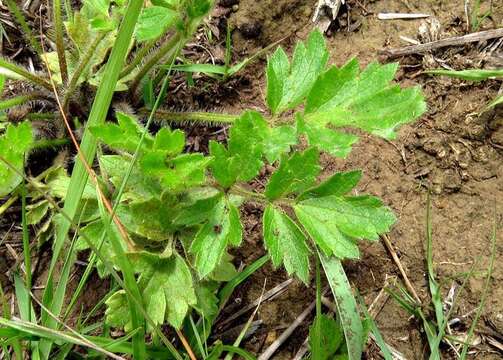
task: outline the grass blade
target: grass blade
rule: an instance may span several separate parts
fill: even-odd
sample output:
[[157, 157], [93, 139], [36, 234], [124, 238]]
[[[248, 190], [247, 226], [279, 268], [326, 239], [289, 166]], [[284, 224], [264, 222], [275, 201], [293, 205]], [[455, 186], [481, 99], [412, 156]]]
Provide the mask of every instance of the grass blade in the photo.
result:
[[344, 271], [341, 261], [334, 257], [327, 257], [318, 251], [319, 256], [336, 303], [340, 320], [342, 325], [345, 337], [349, 360], [360, 360], [362, 355], [363, 349], [362, 338], [363, 340], [363, 326], [357, 308], [356, 301], [352, 293], [351, 287]]
[[[105, 69], [106, 77], [104, 77], [98, 88], [80, 146], [83, 158], [90, 164], [96, 153], [97, 141], [89, 131], [89, 127], [102, 123], [106, 117], [120, 72], [124, 63], [135, 26], [143, 4], [143, 0], [131, 0], [129, 2], [114, 45]], [[71, 219], [75, 218], [83, 191], [88, 179], [88, 175], [85, 164], [78, 157], [70, 180], [69, 189], [64, 205], [64, 211]], [[53, 307], [52, 302], [54, 271], [66, 238], [71, 226], [71, 221], [64, 217], [55, 235], [55, 241], [46, 288], [44, 292], [43, 303], [48, 305], [49, 309], [59, 317], [61, 306]], [[69, 278], [61, 278], [57, 286], [65, 288]], [[50, 350], [50, 343], [44, 347], [44, 357], [48, 358]], [[45, 316], [47, 323], [53, 326], [57, 325]]]
[[475, 316], [469, 329], [467, 338], [463, 346], [462, 352], [460, 358], [462, 359], [466, 359], [468, 349], [470, 345], [476, 326], [484, 308], [488, 293], [495, 262], [496, 252], [497, 225], [497, 220], [496, 211], [495, 209], [493, 231], [491, 239], [491, 252], [487, 274], [481, 299]]
[[492, 78], [503, 78], [503, 69], [492, 70], [476, 69], [463, 70], [459, 71], [438, 69], [439, 70], [435, 70], [425, 71], [429, 74], [446, 76], [466, 80], [478, 82]]

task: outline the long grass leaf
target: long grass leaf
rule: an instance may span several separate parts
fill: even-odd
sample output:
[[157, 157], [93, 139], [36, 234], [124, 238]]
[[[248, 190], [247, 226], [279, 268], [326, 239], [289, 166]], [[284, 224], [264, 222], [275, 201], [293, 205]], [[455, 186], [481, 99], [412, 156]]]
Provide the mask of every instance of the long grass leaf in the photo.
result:
[[357, 308], [356, 301], [352, 293], [351, 287], [344, 271], [341, 261], [334, 257], [327, 257], [318, 251], [318, 253], [337, 306], [338, 311], [338, 315], [341, 321], [345, 337], [349, 360], [360, 360], [362, 355], [363, 347], [362, 341], [363, 337], [363, 326]]
[[[128, 2], [125, 15], [120, 26], [116, 40], [105, 68], [106, 77], [104, 77], [98, 88], [80, 146], [83, 158], [90, 164], [93, 160], [96, 152], [97, 140], [90, 134], [89, 127], [104, 122], [111, 102], [120, 71], [123, 65], [136, 23], [143, 4], [143, 0], [132, 0]], [[77, 212], [81, 196], [88, 179], [88, 175], [85, 164], [78, 158], [70, 180], [69, 189], [64, 205], [64, 211], [72, 220]], [[44, 297], [44, 303], [48, 305], [52, 302], [54, 271], [62, 249], [71, 226], [71, 222], [64, 218], [56, 233], [53, 251]], [[50, 310], [58, 316], [62, 308], [50, 306]], [[67, 281], [60, 281], [57, 286], [66, 288]], [[45, 348], [45, 355], [48, 356], [50, 348], [50, 342]], [[54, 322], [46, 318], [49, 323], [54, 326]]]
[[466, 80], [478, 82], [492, 78], [503, 78], [503, 69], [490, 70], [478, 69], [460, 70], [460, 71], [437, 69], [439, 70], [432, 70], [425, 72], [429, 74], [446, 76]]
[[497, 227], [497, 219], [496, 210], [495, 210], [493, 230], [491, 240], [491, 253], [489, 261], [489, 265], [487, 270], [487, 274], [482, 294], [478, 308], [474, 318], [468, 332], [467, 338], [463, 347], [460, 359], [466, 359], [467, 354], [474, 332], [483, 310], [488, 294], [492, 276], [494, 268], [494, 264], [496, 255], [496, 249]]

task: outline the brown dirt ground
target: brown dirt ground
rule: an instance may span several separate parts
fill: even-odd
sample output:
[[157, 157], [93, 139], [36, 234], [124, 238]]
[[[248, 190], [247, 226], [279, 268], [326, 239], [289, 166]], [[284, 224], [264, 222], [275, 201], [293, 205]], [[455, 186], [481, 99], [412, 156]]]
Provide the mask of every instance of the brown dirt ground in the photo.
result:
[[[456, 69], [478, 66], [489, 67], [503, 63], [503, 50], [501, 46], [490, 57], [484, 49], [495, 42], [441, 49], [428, 56], [411, 56], [399, 59], [402, 66], [397, 78], [403, 86], [422, 85], [430, 109], [419, 121], [401, 129], [398, 139], [392, 143], [365, 134], [347, 159], [322, 159], [326, 174], [342, 170], [363, 169], [365, 175], [358, 190], [379, 196], [396, 211], [399, 221], [389, 235], [413, 285], [424, 302], [429, 301], [425, 266], [425, 220], [427, 192], [431, 188], [432, 196], [434, 256], [438, 278], [442, 281], [444, 297], [453, 285], [460, 287], [463, 275], [480, 256], [479, 270], [470, 280], [465, 293], [461, 297], [456, 317], [472, 313], [480, 300], [489, 257], [489, 248], [496, 204], [498, 234], [496, 261], [492, 285], [480, 324], [481, 330], [503, 332], [503, 289], [500, 284], [503, 279], [502, 205], [503, 195], [503, 108], [478, 115], [486, 103], [496, 95], [500, 84], [492, 81], [478, 85], [450, 79], [431, 77], [420, 73], [425, 69], [439, 67], [441, 62]], [[445, 37], [467, 34], [463, 1], [389, 1], [349, 1], [350, 10], [343, 8], [339, 20], [329, 28], [328, 39], [332, 62], [339, 65], [356, 56], [363, 65], [376, 60], [389, 61], [378, 53], [386, 47], [400, 47], [408, 45], [399, 39], [400, 35], [416, 38], [421, 21], [379, 21], [375, 15], [379, 12], [422, 12], [432, 14], [442, 25], [439, 37]], [[227, 16], [233, 29], [233, 48], [236, 59], [248, 56], [263, 47], [284, 37], [283, 45], [291, 51], [295, 41], [306, 38], [313, 25], [310, 21], [316, 1], [238, 0], [220, 2], [224, 5], [216, 9], [216, 16]], [[314, 292], [295, 282], [278, 298], [262, 305], [258, 315], [265, 325], [246, 343], [250, 350], [259, 351], [279, 335], [313, 299]], [[382, 243], [362, 244], [363, 254], [361, 261], [346, 263], [346, 270], [352, 283], [370, 305], [383, 287], [386, 277], [400, 275]], [[387, 300], [377, 314], [376, 321], [387, 341], [410, 359], [423, 359], [426, 354], [425, 342], [417, 324], [392, 300]], [[265, 79], [262, 61], [249, 67], [242, 76], [246, 81], [234, 84], [236, 96], [220, 104], [222, 111], [237, 111], [251, 107], [266, 111], [263, 104]], [[238, 254], [241, 260], [248, 263], [262, 254], [260, 220], [261, 209], [249, 204], [243, 211], [247, 225], [246, 245]], [[265, 279], [268, 289], [288, 278], [284, 272], [266, 267], [241, 288], [237, 298], [245, 304], [259, 298]], [[308, 324], [304, 324], [273, 359], [291, 359], [306, 337]], [[483, 29], [503, 25], [503, 5], [494, 3], [493, 18], [483, 23]], [[478, 359], [501, 358], [501, 354], [482, 344], [472, 356]], [[375, 346], [369, 346], [366, 358], [378, 358]], [[455, 331], [463, 332], [470, 323], [471, 315]], [[446, 350], [444, 358], [451, 358], [453, 354]]]
[[[495, 204], [498, 231], [496, 262], [491, 288], [479, 329], [503, 337], [503, 267], [503, 240], [501, 236], [503, 224], [503, 107], [478, 115], [483, 106], [498, 93], [500, 82], [491, 81], [476, 85], [456, 80], [429, 77], [420, 73], [425, 69], [439, 67], [440, 63], [459, 69], [475, 66], [489, 67], [503, 64], [503, 49], [501, 45], [490, 56], [487, 50], [489, 43], [440, 49], [431, 56], [416, 55], [398, 59], [402, 65], [397, 78], [403, 86], [422, 85], [430, 109], [420, 120], [401, 129], [398, 139], [392, 143], [365, 134], [347, 159], [322, 158], [326, 175], [339, 170], [362, 169], [365, 174], [358, 191], [380, 196], [396, 213], [399, 221], [389, 235], [413, 285], [424, 302], [429, 301], [424, 259], [426, 198], [429, 188], [432, 192], [434, 255], [438, 277], [442, 281], [444, 297], [453, 284], [459, 287], [463, 275], [480, 256], [475, 276], [470, 279], [455, 316], [469, 315], [455, 331], [465, 331], [480, 300], [488, 259]], [[337, 21], [330, 27], [327, 39], [331, 53], [331, 62], [340, 65], [356, 55], [363, 65], [375, 60], [388, 61], [378, 52], [387, 47], [407, 46], [398, 36], [416, 37], [421, 20], [382, 22], [375, 17], [379, 11], [432, 13], [442, 26], [440, 37], [466, 34], [463, 0], [347, 0], [349, 8], [344, 6]], [[215, 33], [220, 32], [220, 41], [209, 43], [202, 31], [196, 43], [205, 47], [189, 46], [186, 55], [203, 59], [210, 52], [217, 61], [223, 59], [225, 25], [228, 20], [233, 29], [234, 60], [238, 61], [273, 42], [286, 37], [282, 44], [290, 52], [296, 40], [305, 39], [314, 25], [310, 22], [317, 0], [221, 0], [208, 26]], [[178, 109], [218, 109], [224, 112], [236, 112], [251, 108], [264, 111], [264, 60], [251, 65], [224, 85], [196, 79], [196, 87], [186, 88], [184, 76], [173, 83], [176, 95], [170, 98], [170, 107]], [[280, 297], [261, 305], [258, 317], [264, 323], [246, 343], [248, 350], [260, 352], [314, 300], [314, 290], [294, 281]], [[382, 243], [362, 244], [362, 260], [345, 263], [347, 275], [369, 305], [384, 287], [386, 277], [400, 275]], [[417, 324], [392, 300], [387, 300], [377, 312], [376, 321], [386, 340], [410, 359], [425, 359], [426, 344]], [[249, 264], [264, 253], [261, 235], [261, 208], [250, 203], [242, 211], [246, 229], [245, 246], [235, 252], [237, 262]], [[269, 289], [287, 279], [286, 272], [266, 266], [239, 288], [233, 299], [236, 303], [247, 304], [258, 298], [264, 285]], [[218, 128], [196, 128], [187, 126], [191, 150], [205, 150], [209, 138], [225, 139], [225, 133]], [[280, 349], [274, 359], [291, 359], [307, 336], [308, 325], [306, 321]], [[494, 0], [493, 16], [482, 24], [484, 29], [503, 26], [503, 3]], [[471, 357], [478, 359], [498, 359], [503, 355], [483, 342]], [[92, 303], [102, 290], [95, 288], [99, 282], [92, 281], [84, 303]], [[7, 281], [2, 274], [12, 265], [6, 253], [0, 256], [0, 281]], [[17, 219], [7, 214], [0, 219], [0, 228], [7, 229]], [[369, 345], [365, 358], [379, 358], [375, 345]], [[15, 247], [21, 242], [15, 231], [9, 241]], [[246, 322], [244, 317], [235, 321], [235, 325]], [[446, 350], [443, 357], [451, 358], [453, 354]], [[12, 208], [9, 214], [19, 213], [19, 208]]]

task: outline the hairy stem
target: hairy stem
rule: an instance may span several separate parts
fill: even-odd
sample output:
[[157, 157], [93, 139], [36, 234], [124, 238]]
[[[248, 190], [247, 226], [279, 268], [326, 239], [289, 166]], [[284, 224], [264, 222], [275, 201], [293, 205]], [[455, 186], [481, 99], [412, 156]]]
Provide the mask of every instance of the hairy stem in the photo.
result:
[[[162, 110], [157, 110], [154, 116], [156, 120], [179, 123], [190, 122], [208, 124], [231, 124], [235, 122], [240, 115], [226, 114], [221, 113], [199, 112], [177, 112]], [[141, 109], [139, 114], [148, 114], [149, 110], [145, 109]]]
[[40, 45], [34, 36], [25, 18], [16, 2], [13, 0], [6, 0], [8, 8], [15, 18], [17, 23], [21, 26], [22, 33], [32, 48], [40, 55], [42, 54], [42, 50]]
[[14, 97], [0, 101], [0, 110], [4, 110], [12, 107], [26, 103], [32, 100], [39, 99], [43, 99], [47, 97], [42, 94], [37, 92], [33, 92], [35, 93], [31, 93]]
[[107, 34], [106, 32], [102, 32], [98, 34], [98, 35], [90, 45], [83, 57], [79, 63], [70, 80], [63, 102], [63, 109], [67, 110], [68, 103], [76, 88], [80, 77], [85, 69], [89, 63], [97, 48], [99, 44], [104, 38]]
[[37, 85], [42, 87], [48, 90], [52, 93], [53, 89], [49, 81], [26, 70], [20, 66], [6, 60], [0, 56], [0, 67], [10, 71], [26, 79]]
[[150, 41], [145, 44], [141, 49], [136, 52], [134, 57], [132, 61], [122, 70], [119, 76], [119, 78], [123, 78], [124, 77], [134, 70], [137, 65], [146, 57], [148, 53], [155, 45], [155, 41]]
[[55, 38], [56, 48], [58, 59], [61, 76], [63, 84], [66, 84], [68, 81], [68, 71], [65, 53], [63, 26], [61, 11], [61, 0], [53, 0], [53, 16], [55, 31]]
[[141, 67], [139, 71], [134, 78], [130, 88], [130, 92], [134, 94], [140, 82], [144, 77], [154, 66], [158, 65], [161, 60], [165, 57], [167, 57], [166, 62], [171, 62], [176, 56], [179, 50], [186, 41], [186, 37], [182, 37], [181, 34], [177, 33], [163, 45], [159, 48], [155, 54]]
[[32, 149], [45, 149], [54, 148], [70, 144], [70, 140], [66, 138], [63, 138], [59, 139], [46, 139], [35, 141], [32, 147]]

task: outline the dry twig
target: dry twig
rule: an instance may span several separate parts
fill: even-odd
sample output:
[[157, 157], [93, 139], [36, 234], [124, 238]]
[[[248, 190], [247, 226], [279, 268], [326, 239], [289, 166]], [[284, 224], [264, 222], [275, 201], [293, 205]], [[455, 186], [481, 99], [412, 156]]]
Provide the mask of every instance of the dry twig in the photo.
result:
[[386, 49], [381, 51], [382, 54], [390, 58], [394, 58], [407, 55], [418, 54], [441, 48], [443, 47], [463, 45], [469, 43], [488, 40], [503, 37], [503, 28], [473, 33], [467, 35], [448, 38], [426, 43], [417, 45], [413, 45], [402, 48], [394, 49]]

